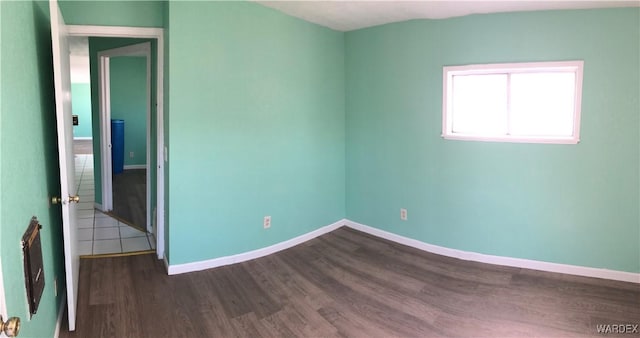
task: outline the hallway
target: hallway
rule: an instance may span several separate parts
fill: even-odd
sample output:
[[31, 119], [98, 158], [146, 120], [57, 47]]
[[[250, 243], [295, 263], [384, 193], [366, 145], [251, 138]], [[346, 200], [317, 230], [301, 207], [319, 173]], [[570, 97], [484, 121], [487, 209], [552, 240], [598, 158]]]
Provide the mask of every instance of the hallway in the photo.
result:
[[110, 216], [95, 209], [94, 205], [95, 197], [93, 161], [93, 155], [89, 154], [75, 154], [76, 194], [80, 196], [80, 202], [77, 209], [78, 247], [79, 255], [84, 256], [111, 254], [117, 254], [155, 250], [155, 239], [153, 235], [138, 230]]

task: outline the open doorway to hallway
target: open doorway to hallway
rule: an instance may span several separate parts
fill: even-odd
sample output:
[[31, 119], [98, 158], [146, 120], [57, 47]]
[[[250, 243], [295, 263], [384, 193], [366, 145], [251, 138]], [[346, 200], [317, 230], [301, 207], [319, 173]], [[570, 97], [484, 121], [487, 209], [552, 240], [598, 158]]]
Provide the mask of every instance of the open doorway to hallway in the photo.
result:
[[[101, 100], [108, 100], [107, 108], [100, 107], [101, 117], [102, 151], [109, 149], [103, 144], [111, 144], [111, 175], [103, 175], [102, 179], [110, 179], [110, 184], [103, 184], [103, 189], [110, 189], [111, 195], [103, 195], [103, 209], [120, 221], [142, 231], [151, 231], [148, 208], [150, 190], [148, 186], [148, 164], [150, 160], [150, 132], [149, 127], [151, 115], [150, 110], [150, 42], [139, 44], [129, 39], [90, 38], [92, 48], [97, 54], [100, 64]], [[103, 170], [110, 170], [106, 164], [104, 155], [101, 159]], [[110, 49], [113, 44], [124, 46]], [[107, 129], [110, 124], [110, 134]]]
[[[79, 254], [84, 256], [127, 253], [154, 250], [156, 241], [153, 235], [146, 232], [146, 168], [136, 168], [131, 171], [143, 173], [137, 175], [135, 182], [120, 179], [115, 175], [113, 187], [117, 190], [113, 201], [123, 201], [117, 205], [126, 205], [136, 199], [143, 200], [141, 209], [139, 203], [128, 209], [140, 208], [136, 222], [140, 222], [140, 227], [131, 227], [130, 223], [95, 209], [101, 204], [96, 202], [96, 187], [100, 186], [100, 181], [96, 179], [94, 167], [100, 165], [100, 158], [94, 158], [94, 149], [99, 149], [99, 133], [95, 133], [95, 114], [92, 114], [91, 83], [88, 41], [88, 37], [72, 37], [70, 42], [72, 93], [72, 109], [75, 116], [74, 131], [75, 185], [76, 193], [80, 198], [77, 215], [78, 247]], [[136, 190], [128, 189], [123, 191], [121, 187], [128, 184]], [[142, 122], [143, 126], [147, 125], [146, 114]], [[129, 197], [134, 191], [136, 195]]]

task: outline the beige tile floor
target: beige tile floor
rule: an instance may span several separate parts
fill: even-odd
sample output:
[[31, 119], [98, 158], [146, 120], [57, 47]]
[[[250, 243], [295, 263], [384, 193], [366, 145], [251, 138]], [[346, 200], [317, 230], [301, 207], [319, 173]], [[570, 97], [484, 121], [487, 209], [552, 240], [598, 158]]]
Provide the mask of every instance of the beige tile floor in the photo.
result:
[[94, 204], [95, 193], [94, 184], [93, 155], [75, 154], [75, 170], [77, 194], [81, 197], [77, 210], [77, 224], [78, 250], [80, 255], [116, 254], [155, 249], [155, 239], [153, 235], [140, 231], [121, 222], [95, 209]]

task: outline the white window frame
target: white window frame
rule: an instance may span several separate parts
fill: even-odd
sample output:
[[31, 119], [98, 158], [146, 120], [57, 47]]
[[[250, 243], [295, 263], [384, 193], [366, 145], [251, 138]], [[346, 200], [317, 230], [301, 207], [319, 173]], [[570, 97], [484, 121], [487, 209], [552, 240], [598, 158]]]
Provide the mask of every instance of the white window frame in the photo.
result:
[[[584, 61], [580, 60], [572, 61], [544, 62], [489, 64], [450, 66], [443, 67], [443, 106], [442, 135], [443, 139], [456, 140], [500, 142], [535, 143], [572, 144], [579, 143], [582, 88]], [[484, 134], [466, 134], [453, 132], [453, 84], [453, 76], [465, 75], [509, 74], [525, 73], [546, 73], [550, 72], [575, 72], [575, 88], [573, 124], [573, 136], [535, 136]], [[508, 91], [507, 96], [511, 96]]]

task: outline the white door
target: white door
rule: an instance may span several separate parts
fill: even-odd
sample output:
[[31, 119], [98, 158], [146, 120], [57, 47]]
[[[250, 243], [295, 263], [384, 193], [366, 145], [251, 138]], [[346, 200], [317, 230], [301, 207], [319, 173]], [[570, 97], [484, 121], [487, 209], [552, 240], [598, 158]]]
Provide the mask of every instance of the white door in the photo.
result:
[[79, 272], [79, 255], [77, 250], [76, 205], [71, 198], [75, 195], [74, 186], [75, 186], [72, 119], [71, 99], [70, 66], [67, 29], [60, 11], [57, 0], [51, 0], [50, 5], [50, 13], [52, 40], [56, 117], [57, 123], [60, 174], [61, 194], [61, 199], [59, 204], [62, 208], [62, 213], [67, 293], [67, 300], [69, 327], [71, 331], [75, 331]]

